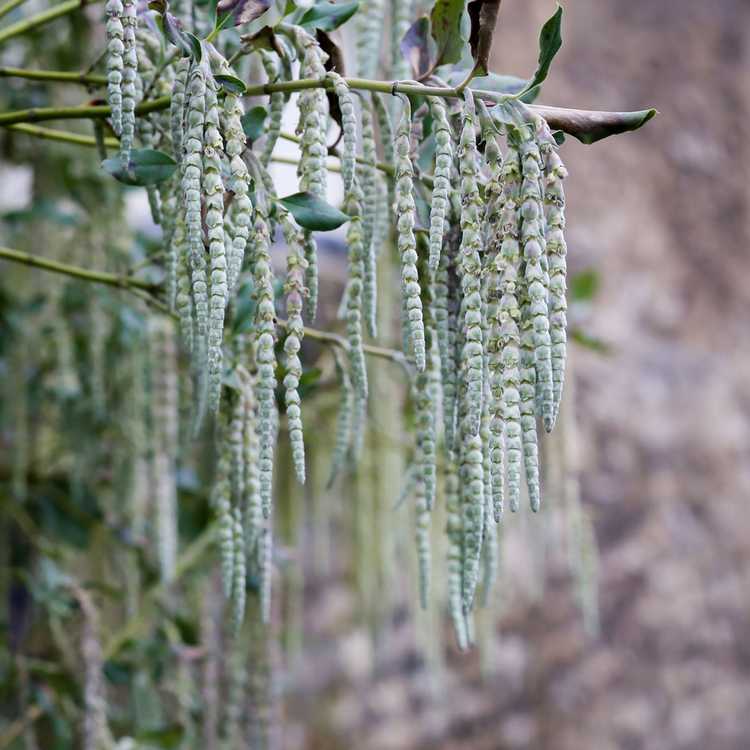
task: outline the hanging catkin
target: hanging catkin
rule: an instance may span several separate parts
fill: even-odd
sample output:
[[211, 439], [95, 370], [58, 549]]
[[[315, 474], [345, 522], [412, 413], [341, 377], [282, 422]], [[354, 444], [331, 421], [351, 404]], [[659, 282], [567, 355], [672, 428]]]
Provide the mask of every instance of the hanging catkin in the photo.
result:
[[515, 512], [519, 508], [522, 443], [520, 417], [520, 383], [519, 362], [520, 333], [518, 326], [520, 311], [518, 296], [518, 285], [522, 280], [520, 276], [520, 247], [518, 239], [517, 204], [520, 188], [520, 160], [517, 150], [510, 144], [502, 170], [504, 187], [503, 192], [503, 204], [500, 214], [499, 226], [502, 242], [496, 258], [499, 270], [502, 293], [499, 305], [499, 345], [495, 353], [500, 352], [498, 371], [497, 359], [493, 360], [493, 383], [495, 397], [497, 397], [497, 379], [500, 379], [507, 479], [507, 495], [511, 510]]
[[285, 390], [285, 401], [293, 464], [297, 478], [300, 483], [305, 483], [305, 454], [299, 394], [298, 390], [302, 369], [299, 353], [304, 332], [302, 313], [304, 294], [304, 280], [306, 261], [302, 252], [302, 235], [286, 211], [281, 211], [280, 222], [287, 246], [287, 273], [285, 286], [287, 318], [287, 333], [284, 343], [284, 350], [286, 357], [286, 372], [283, 382]]
[[185, 205], [185, 220], [189, 251], [194, 318], [195, 326], [193, 340], [194, 363], [196, 370], [200, 372], [204, 366], [206, 351], [209, 312], [207, 274], [201, 210], [201, 185], [203, 170], [203, 158], [206, 88], [204, 71], [200, 65], [194, 65], [189, 76], [183, 168], [182, 189]]
[[343, 152], [341, 156], [341, 169], [345, 193], [350, 193], [356, 173], [357, 141], [357, 123], [353, 97], [345, 80], [337, 73], [333, 71], [328, 71], [327, 76], [333, 83], [334, 92], [337, 98], [341, 117], [341, 127], [343, 139]]
[[255, 380], [242, 368], [238, 368], [238, 372], [242, 373], [244, 414], [243, 429], [243, 454], [244, 478], [243, 482], [244, 496], [241, 506], [244, 513], [244, 534], [246, 550], [250, 556], [257, 546], [262, 526], [262, 507], [260, 490], [259, 471], [260, 448], [258, 433], [258, 422], [257, 405], [254, 392], [255, 386]]
[[553, 392], [553, 424], [559, 410], [565, 374], [566, 350], [567, 304], [566, 300], [567, 248], [564, 236], [565, 220], [565, 199], [562, 181], [567, 175], [567, 171], [558, 154], [554, 140], [545, 121], [540, 119], [537, 124], [544, 167], [544, 176], [545, 239], [549, 269], [549, 296], [550, 326]]
[[217, 443], [218, 457], [211, 499], [211, 503], [218, 521], [218, 535], [221, 564], [221, 575], [223, 592], [227, 598], [231, 597], [233, 589], [234, 561], [234, 520], [231, 502], [230, 471], [230, 459], [222, 433]]
[[455, 462], [450, 457], [446, 463], [445, 486], [447, 553], [447, 585], [449, 610], [459, 650], [465, 650], [468, 646], [462, 596], [462, 570], [463, 564], [462, 541], [462, 525], [460, 512], [459, 479]]
[[533, 342], [536, 367], [536, 394], [537, 410], [547, 431], [551, 431], [553, 420], [553, 397], [551, 351], [547, 298], [548, 292], [547, 265], [543, 225], [544, 220], [540, 188], [541, 158], [537, 142], [526, 137], [521, 144], [521, 166], [522, 178], [520, 214], [521, 218], [521, 236], [525, 269], [524, 277], [529, 303], [529, 314], [533, 327]]
[[431, 515], [426, 494], [425, 483], [422, 477], [418, 477], [415, 486], [415, 536], [418, 564], [418, 580], [420, 604], [423, 609], [427, 608], [429, 598], [431, 565], [430, 524]]
[[346, 329], [352, 377], [356, 398], [355, 419], [361, 422], [367, 398], [368, 385], [362, 338], [362, 315], [364, 266], [363, 255], [363, 238], [361, 217], [362, 205], [362, 192], [355, 177], [346, 200], [346, 210], [350, 217], [347, 238], [349, 266], [349, 292], [347, 298]]
[[234, 229], [231, 245], [227, 244], [227, 284], [230, 293], [235, 288], [241, 272], [247, 244], [252, 223], [252, 204], [249, 196], [250, 188], [250, 179], [247, 166], [243, 158], [243, 153], [246, 146], [246, 138], [242, 124], [244, 109], [240, 97], [228, 91], [225, 96], [223, 108], [225, 131], [225, 149], [229, 162], [230, 181], [229, 188], [234, 195], [231, 207], [231, 218]]
[[413, 167], [410, 156], [411, 108], [408, 98], [402, 96], [403, 105], [396, 138], [396, 204], [398, 243], [398, 249], [401, 261], [401, 276], [402, 298], [404, 302], [411, 345], [417, 369], [421, 371], [425, 369], [426, 363], [425, 338], [420, 286], [417, 269], [417, 255], [414, 228], [416, 221], [416, 209], [414, 197]]
[[372, 114], [369, 103], [365, 97], [362, 101], [361, 113], [362, 121], [362, 163], [358, 170], [361, 177], [363, 193], [363, 218], [362, 222], [363, 236], [364, 278], [363, 299], [368, 333], [373, 337], [377, 335], [377, 313], [376, 230], [377, 213], [379, 205], [378, 196], [378, 178], [376, 164], [377, 157]]
[[221, 175], [221, 157], [223, 142], [219, 129], [219, 114], [216, 85], [209, 73], [206, 78], [204, 149], [203, 170], [203, 191], [205, 199], [205, 218], [210, 258], [210, 287], [207, 361], [208, 369], [208, 406], [211, 413], [216, 414], [219, 408], [223, 370], [223, 342], [225, 309], [228, 299], [227, 262], [224, 238], [224, 188]]
[[439, 97], [427, 97], [433, 119], [433, 130], [436, 142], [434, 181], [430, 214], [429, 245], [429, 267], [433, 272], [438, 268], [445, 230], [448, 225], [447, 216], [451, 186], [451, 174], [453, 162], [453, 143], [451, 129], [444, 100]]
[[462, 235], [459, 256], [459, 266], [462, 294], [461, 323], [465, 340], [461, 354], [461, 375], [465, 385], [466, 411], [466, 422], [463, 428], [466, 436], [478, 435], [483, 395], [483, 356], [481, 278], [480, 254], [482, 246], [481, 222], [482, 206], [478, 185], [478, 159], [475, 128], [475, 114], [473, 96], [467, 89], [464, 100], [463, 121], [459, 150], [459, 158], [461, 182], [461, 223]]
[[233, 510], [233, 527], [234, 569], [233, 569], [231, 598], [232, 602], [232, 624], [234, 634], [238, 633], [241, 627], [244, 615], [246, 603], [246, 550], [241, 509], [235, 506]]
[[122, 91], [124, 60], [124, 50], [123, 5], [122, 0], [107, 0], [105, 6], [106, 20], [107, 54], [107, 101], [112, 109], [111, 122], [113, 130], [118, 137], [122, 133]]
[[535, 406], [536, 374], [534, 352], [534, 334], [533, 325], [529, 315], [529, 309], [528, 300], [524, 299], [521, 308], [520, 355], [520, 383], [519, 387], [520, 405], [520, 420], [526, 480], [531, 508], [535, 512], [539, 510], [540, 502], [539, 471]]
[[129, 160], [135, 133], [136, 80], [138, 73], [135, 32], [137, 27], [136, 0], [122, 0], [123, 13], [122, 17], [123, 35], [123, 61], [122, 84], [121, 88], [122, 100], [120, 144], [121, 152], [121, 158], [126, 164]]
[[[265, 130], [265, 138], [260, 157], [261, 162], [265, 167], [269, 164], [281, 130], [283, 112], [286, 101], [286, 95], [282, 92], [272, 92], [269, 97], [269, 107], [267, 124]], [[279, 77], [279, 61], [276, 55], [267, 50], [260, 50], [262, 64], [269, 83], [275, 82]]]
[[485, 392], [487, 400], [489, 439], [488, 453], [489, 463], [484, 470], [490, 472], [491, 504], [494, 521], [499, 523], [504, 503], [504, 450], [503, 433], [504, 425], [502, 395], [502, 327], [501, 300], [506, 262], [502, 254], [504, 189], [502, 170], [503, 166], [496, 132], [485, 106], [480, 99], [480, 112], [485, 149], [485, 157], [490, 173], [485, 189], [485, 299], [484, 315], [485, 320], [487, 380]]
[[275, 312], [272, 269], [270, 259], [270, 237], [264, 209], [258, 206], [254, 228], [252, 265], [254, 276], [256, 303], [256, 317], [255, 322], [257, 339], [255, 354], [258, 377], [257, 392], [258, 396], [260, 452], [259, 477], [261, 500], [264, 518], [269, 518], [271, 507], [274, 444], [273, 435], [276, 418], [275, 390], [276, 386], [275, 367], [276, 363], [274, 350], [275, 338]]
[[179, 164], [182, 158], [183, 150], [185, 106], [186, 90], [190, 64], [188, 58], [180, 58], [176, 63], [170, 102], [170, 129], [172, 141], [172, 150], [175, 159]]

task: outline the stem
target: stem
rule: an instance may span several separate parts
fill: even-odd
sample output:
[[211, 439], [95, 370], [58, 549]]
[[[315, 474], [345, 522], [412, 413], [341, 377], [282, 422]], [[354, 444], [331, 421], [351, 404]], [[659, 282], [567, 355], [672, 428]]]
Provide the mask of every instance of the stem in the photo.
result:
[[[67, 1], [47, 10], [11, 25], [0, 31], [0, 44], [16, 36], [23, 34], [60, 17], [68, 14], [77, 10], [83, 6], [82, 0], [67, 0]], [[96, 2], [100, 2], [100, 0], [88, 0], [88, 4]]]
[[[551, 127], [578, 137], [589, 127], [597, 126], [603, 129], [614, 127], [622, 129], [609, 132], [620, 132], [635, 129], [655, 114], [655, 110], [645, 110], [637, 112], [615, 112], [580, 110], [533, 105], [527, 105], [528, 109], [548, 119]], [[25, 122], [36, 122], [59, 119], [106, 118], [111, 114], [111, 107], [104, 105], [85, 106], [33, 108], [0, 114], [0, 127]], [[402, 93], [416, 95], [455, 98], [462, 96], [454, 87], [434, 87], [415, 84], [354, 78], [344, 79], [351, 89], [366, 90], [390, 94]], [[276, 92], [292, 92], [315, 88], [331, 88], [330, 79], [316, 79], [312, 78], [253, 85], [246, 88], [246, 96], [265, 95]], [[167, 109], [170, 104], [170, 96], [166, 95], [136, 106], [136, 114], [142, 114]], [[495, 92], [473, 89], [473, 95], [495, 102], [513, 98]]]
[[106, 85], [107, 81], [106, 76], [72, 72], [44, 70], [28, 70], [10, 67], [0, 67], [0, 78], [7, 77], [14, 77], [32, 80], [74, 83], [88, 85]]
[[[0, 258], [25, 265], [87, 281], [125, 289], [143, 298], [144, 291], [148, 296], [147, 301], [161, 305], [154, 296], [158, 287], [148, 282], [134, 278], [98, 271], [92, 271], [76, 266], [42, 258], [28, 253], [0, 246]], [[335, 345], [347, 351], [349, 346], [346, 340], [337, 334], [305, 327], [305, 335], [312, 339]], [[399, 364], [405, 364], [403, 353], [374, 345], [364, 345], [363, 350], [370, 355], [390, 360]], [[280, 327], [286, 328], [288, 322], [280, 318], [277, 322]]]
[[43, 258], [28, 253], [5, 247], [0, 247], [0, 258], [17, 263], [34, 267], [44, 270], [69, 276], [83, 280], [124, 289], [138, 289], [153, 293], [156, 288], [152, 283], [100, 271], [94, 271], [48, 259]]
[[[27, 134], [42, 139], [68, 143], [90, 147], [97, 147], [97, 142], [94, 137], [28, 124], [18, 124], [9, 126], [10, 130]], [[115, 149], [119, 148], [119, 141], [115, 138], [105, 138], [103, 142], [107, 147]]]
[[0, 18], [4, 17], [7, 14], [27, 0], [7, 0], [9, 1], [2, 6], [0, 6]]

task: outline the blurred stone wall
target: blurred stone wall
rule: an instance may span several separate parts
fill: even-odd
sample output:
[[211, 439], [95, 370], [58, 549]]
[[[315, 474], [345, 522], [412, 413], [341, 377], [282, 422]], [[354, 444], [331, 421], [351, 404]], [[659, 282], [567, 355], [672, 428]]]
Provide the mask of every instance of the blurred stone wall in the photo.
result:
[[[569, 139], [562, 152], [568, 165], [569, 247], [572, 270], [596, 269], [602, 285], [581, 325], [612, 347], [607, 357], [584, 349], [574, 352], [583, 503], [593, 518], [600, 549], [601, 632], [597, 638], [585, 635], [559, 549], [549, 549], [544, 592], [508, 594], [497, 622], [493, 674], [482, 676], [478, 654], [462, 656], [450, 651], [440, 680], [427, 670], [415, 648], [410, 616], [395, 613], [385, 647], [372, 650], [366, 631], [353, 625], [356, 607], [339, 575], [311, 587], [306, 600], [307, 642], [287, 706], [284, 747], [383, 749], [392, 748], [590, 750], [743, 750], [750, 745], [750, 526], [746, 506], [750, 492], [750, 315], [748, 141], [750, 4], [744, 0], [571, 0], [566, 3], [565, 43], [545, 88], [544, 103], [603, 109], [659, 108], [661, 114], [642, 131], [588, 147]], [[534, 68], [538, 28], [554, 7], [548, 0], [505, 1], [495, 42], [494, 69], [523, 75]], [[525, 539], [544, 533], [544, 522], [528, 518]], [[531, 554], [518, 543], [508, 545], [507, 556]]]

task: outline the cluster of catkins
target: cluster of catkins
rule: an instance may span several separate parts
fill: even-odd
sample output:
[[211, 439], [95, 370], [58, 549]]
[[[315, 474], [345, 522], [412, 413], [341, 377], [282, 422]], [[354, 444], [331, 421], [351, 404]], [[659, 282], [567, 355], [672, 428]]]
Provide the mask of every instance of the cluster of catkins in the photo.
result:
[[[550, 432], [557, 416], [564, 378], [566, 337], [566, 260], [563, 179], [566, 174], [547, 123], [518, 101], [489, 109], [467, 89], [462, 102], [436, 96], [417, 98], [355, 95], [343, 77], [326, 68], [327, 56], [311, 33], [293, 25], [285, 30], [298, 56], [301, 77], [324, 79], [336, 99], [341, 133], [340, 159], [347, 215], [348, 281], [341, 308], [346, 327], [346, 358], [335, 361], [343, 391], [333, 474], [361, 450], [368, 391], [363, 338], [376, 332], [376, 256], [384, 235], [385, 193], [378, 175], [377, 142], [392, 173], [388, 190], [400, 267], [404, 350], [413, 378], [416, 433], [416, 535], [421, 601], [427, 603], [430, 572], [430, 521], [437, 490], [438, 447], [442, 424], [447, 522], [449, 603], [461, 647], [471, 641], [471, 612], [481, 576], [484, 598], [494, 577], [498, 525], [505, 504], [519, 509], [523, 474], [533, 511], [540, 507], [537, 422]], [[171, 105], [167, 127], [157, 127], [147, 116], [132, 127], [131, 48], [141, 95], [153, 72], [147, 39], [132, 35], [128, 4], [107, 3], [112, 121], [125, 150], [132, 145], [131, 131], [150, 147], [167, 137], [179, 167], [173, 182], [149, 193], [153, 213], [165, 228], [167, 302], [180, 318], [184, 347], [191, 355], [197, 423], [206, 409], [217, 416], [218, 463], [212, 501], [220, 524], [223, 580], [239, 624], [243, 614], [247, 575], [252, 572], [261, 583], [262, 610], [267, 613], [271, 554], [270, 522], [274, 447], [278, 428], [276, 389], [281, 384], [295, 472], [301, 483], [306, 477], [300, 394], [303, 315], [314, 320], [317, 297], [317, 250], [312, 232], [300, 228], [276, 197], [268, 169], [287, 96], [275, 92], [269, 99], [268, 133], [257, 155], [246, 147], [241, 96], [219, 84], [232, 70], [213, 46], [204, 43], [200, 59], [183, 58], [168, 67], [157, 85], [170, 87]], [[324, 88], [306, 88], [299, 94], [300, 189], [325, 199], [327, 179], [329, 101]], [[285, 339], [281, 345], [283, 378], [277, 383], [277, 321], [270, 247], [277, 226], [287, 246]], [[228, 358], [223, 331], [244, 269], [251, 278], [255, 308], [252, 332], [237, 339]], [[434, 172], [426, 178], [416, 166], [429, 128]], [[267, 79], [277, 80], [281, 67], [274, 53], [259, 52]], [[424, 185], [432, 189], [428, 208], [420, 213]], [[391, 123], [391, 102], [401, 111], [396, 128]], [[225, 389], [227, 371], [233, 371], [234, 386]], [[221, 411], [222, 389], [231, 393]]]
[[[445, 101], [431, 96], [428, 107], [435, 141], [435, 163], [429, 225], [422, 230], [424, 251], [420, 257], [415, 230], [414, 123], [408, 101], [404, 101], [396, 137], [395, 219], [402, 280], [402, 324], [407, 350], [416, 368], [414, 400], [417, 439], [416, 540], [422, 603], [427, 599], [430, 566], [429, 515], [435, 496], [437, 413], [442, 412], [445, 459], [445, 499], [447, 512], [449, 605], [460, 647], [466, 647], [472, 638], [471, 611], [481, 577], [484, 599], [495, 576], [497, 530], [506, 500], [513, 512], [519, 509], [523, 474], [533, 511], [540, 508], [540, 491], [537, 422], [551, 432], [557, 416], [563, 385], [566, 345], [566, 247], [564, 237], [564, 169], [547, 123], [519, 104], [508, 122], [495, 122], [492, 111], [467, 91], [454, 128]], [[502, 133], [507, 144], [504, 156], [499, 146]]]

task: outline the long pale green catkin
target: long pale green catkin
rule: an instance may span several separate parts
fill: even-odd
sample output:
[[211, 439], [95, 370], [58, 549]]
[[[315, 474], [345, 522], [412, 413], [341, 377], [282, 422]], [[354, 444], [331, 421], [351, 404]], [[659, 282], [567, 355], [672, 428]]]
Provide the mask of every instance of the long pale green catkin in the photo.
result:
[[376, 224], [379, 205], [378, 194], [378, 176], [375, 164], [377, 157], [371, 108], [366, 98], [362, 102], [361, 112], [362, 124], [362, 133], [361, 137], [363, 162], [359, 168], [363, 192], [363, 216], [362, 223], [363, 235], [364, 279], [363, 298], [367, 328], [370, 336], [377, 336], [377, 284], [376, 261]]
[[493, 516], [491, 506], [488, 502], [485, 511], [485, 531], [483, 539], [482, 564], [481, 606], [486, 607], [490, 604], [492, 591], [497, 580], [499, 572], [500, 557], [499, 544], [500, 524], [496, 523]]
[[354, 393], [346, 363], [337, 348], [333, 350], [337, 375], [341, 390], [340, 404], [336, 422], [335, 441], [330, 474], [327, 484], [327, 489], [332, 486], [338, 474], [346, 463], [351, 444], [351, 434], [353, 421]]
[[185, 206], [185, 219], [189, 252], [194, 317], [193, 350], [194, 369], [200, 373], [205, 365], [209, 314], [208, 293], [208, 283], [202, 222], [201, 185], [203, 172], [203, 160], [206, 89], [204, 69], [199, 65], [194, 65], [190, 73], [188, 87], [188, 99], [184, 145], [184, 158], [182, 164], [182, 190]]
[[[171, 312], [176, 312], [175, 303], [177, 292], [177, 285], [178, 265], [181, 253], [174, 241], [174, 237], [178, 221], [184, 220], [184, 213], [179, 205], [178, 197], [179, 187], [179, 177], [176, 176], [159, 184], [159, 191], [162, 215], [163, 237], [162, 244], [165, 255], [166, 277], [166, 292], [167, 304]], [[180, 242], [184, 243], [184, 233]], [[181, 230], [184, 232], [184, 224]]]
[[350, 193], [356, 173], [357, 141], [357, 124], [354, 99], [344, 78], [334, 71], [329, 71], [326, 77], [333, 82], [334, 92], [337, 98], [341, 117], [341, 125], [343, 145], [343, 151], [341, 157], [341, 170], [344, 186], [344, 193]]
[[246, 407], [244, 388], [236, 393], [231, 405], [227, 432], [228, 450], [230, 461], [230, 478], [231, 498], [233, 505], [241, 507], [244, 499], [245, 489], [244, 485], [246, 473], [245, 468], [245, 451], [244, 438]]
[[235, 288], [241, 272], [252, 223], [252, 203], [250, 197], [250, 177], [243, 155], [246, 145], [246, 137], [242, 124], [244, 109], [241, 98], [228, 91], [225, 96], [223, 109], [225, 130], [225, 149], [229, 162], [230, 181], [228, 186], [234, 195], [231, 216], [234, 229], [231, 244], [227, 244], [227, 280], [229, 293]]
[[437, 270], [439, 263], [444, 234], [448, 227], [449, 196], [451, 189], [451, 176], [453, 161], [453, 142], [451, 128], [447, 115], [445, 101], [440, 97], [428, 97], [430, 109], [433, 119], [433, 130], [436, 142], [434, 181], [430, 214], [429, 243], [429, 268], [433, 271]]
[[122, 131], [122, 91], [124, 60], [124, 51], [123, 4], [122, 0], [107, 0], [105, 5], [107, 48], [107, 101], [112, 109], [111, 122], [113, 130], [118, 137]]
[[221, 430], [218, 445], [218, 458], [211, 498], [211, 503], [218, 520], [218, 536], [221, 566], [221, 576], [223, 592], [227, 599], [231, 597], [233, 589], [233, 579], [235, 567], [234, 520], [231, 502], [230, 471], [230, 459]]
[[234, 566], [232, 580], [232, 591], [231, 595], [232, 607], [232, 624], [234, 633], [238, 633], [241, 627], [244, 616], [246, 601], [246, 551], [243, 524], [242, 513], [239, 507], [235, 506], [233, 510], [233, 532]]
[[478, 156], [477, 152], [473, 95], [467, 90], [464, 101], [463, 122], [459, 150], [459, 158], [461, 181], [461, 223], [462, 235], [459, 256], [459, 265], [462, 293], [461, 325], [463, 331], [464, 343], [461, 355], [461, 365], [462, 377], [465, 383], [466, 415], [465, 434], [473, 436], [478, 435], [483, 396], [483, 368], [484, 352], [482, 330], [481, 264], [482, 238], [481, 225], [482, 203], [479, 192]]
[[219, 113], [216, 84], [211, 74], [206, 70], [205, 122], [203, 170], [203, 190], [205, 201], [205, 221], [208, 237], [210, 260], [210, 286], [207, 363], [208, 369], [208, 407], [211, 413], [216, 414], [219, 408], [223, 370], [223, 343], [225, 310], [228, 298], [227, 260], [224, 239], [224, 187], [221, 174], [221, 155], [223, 148], [223, 141], [220, 131]]
[[120, 155], [124, 163], [128, 163], [134, 139], [135, 128], [136, 84], [138, 72], [138, 65], [135, 34], [137, 25], [136, 0], [122, 0], [123, 50], [123, 64], [121, 92], [122, 96], [121, 128], [120, 139]]
[[[392, 122], [388, 108], [385, 103], [383, 96], [379, 94], [373, 94], [372, 99], [373, 108], [378, 124], [379, 138], [383, 154], [383, 160], [388, 164], [395, 164], [395, 137]], [[389, 178], [387, 182], [388, 192], [388, 205], [392, 207], [395, 202], [395, 178]]]
[[185, 350], [190, 354], [194, 347], [193, 312], [193, 303], [191, 291], [191, 284], [185, 216], [180, 212], [176, 218], [175, 230], [172, 237], [173, 252], [176, 257], [176, 295], [174, 299], [174, 307], [179, 317], [180, 325], [180, 332]]
[[[520, 501], [522, 442], [520, 418], [520, 383], [519, 360], [520, 335], [519, 331], [520, 307], [518, 297], [518, 287], [522, 280], [520, 274], [520, 252], [517, 210], [520, 188], [520, 162], [518, 151], [510, 144], [502, 170], [504, 187], [503, 194], [503, 205], [500, 215], [500, 227], [502, 242], [497, 258], [502, 274], [501, 280], [502, 294], [499, 305], [499, 337], [501, 393], [507, 479], [507, 495], [511, 510], [517, 511]], [[493, 377], [497, 378], [497, 369]]]
[[427, 609], [430, 589], [431, 567], [430, 523], [431, 515], [425, 488], [425, 482], [421, 476], [416, 479], [415, 490], [415, 536], [418, 564], [418, 581], [420, 605], [423, 609]]
[[270, 241], [268, 226], [263, 211], [256, 209], [256, 218], [254, 227], [252, 264], [254, 275], [256, 302], [256, 340], [255, 357], [258, 374], [257, 392], [258, 396], [260, 452], [259, 477], [261, 500], [264, 518], [269, 518], [271, 509], [274, 442], [273, 438], [276, 413], [275, 390], [276, 386], [275, 367], [276, 363], [274, 350], [275, 338], [275, 312], [272, 270], [269, 251]]
[[[296, 131], [301, 137], [300, 148], [301, 152], [298, 173], [301, 190], [310, 192], [319, 197], [325, 199], [327, 186], [327, 172], [326, 165], [327, 147], [326, 143], [328, 104], [325, 92], [321, 89], [310, 89], [300, 93], [298, 100], [299, 119]], [[295, 43], [302, 56], [301, 75], [317, 78], [325, 78], [327, 74], [324, 63], [327, 58], [315, 39], [302, 29], [295, 26]], [[306, 278], [306, 285], [310, 291], [306, 311], [308, 320], [312, 322], [316, 318], [318, 297], [318, 274], [317, 247], [311, 232], [305, 231], [305, 257], [308, 263]]]
[[472, 434], [469, 429], [469, 417], [465, 415], [462, 421], [464, 428], [461, 438], [460, 461], [462, 539], [462, 596], [464, 612], [469, 612], [472, 607], [479, 576], [479, 567], [482, 544], [482, 535], [484, 527], [484, 482], [482, 441], [479, 435]]
[[185, 118], [186, 90], [190, 65], [189, 58], [180, 58], [175, 65], [175, 75], [173, 80], [170, 104], [170, 128], [172, 143], [172, 149], [175, 160], [180, 163], [182, 159]]
[[446, 463], [445, 486], [447, 549], [447, 583], [449, 611], [459, 649], [463, 651], [468, 647], [468, 643], [463, 606], [462, 589], [462, 527], [459, 488], [459, 479], [455, 462], [450, 456]]
[[[347, 213], [351, 216], [347, 233], [349, 273], [349, 291], [347, 299], [346, 322], [346, 329], [353, 386], [355, 391], [355, 420], [360, 421], [363, 416], [368, 393], [367, 375], [362, 338], [363, 277], [364, 271], [362, 224], [361, 220], [362, 202], [362, 192], [355, 177], [345, 202]], [[361, 430], [364, 426], [359, 424]]]
[[319, 289], [319, 274], [316, 242], [311, 232], [308, 231], [303, 234], [304, 242], [303, 250], [307, 265], [305, 271], [305, 283], [308, 293], [304, 302], [304, 309], [305, 315], [311, 323], [315, 320], [317, 313]]
[[429, 382], [432, 375], [430, 371], [431, 364], [424, 372], [418, 374], [415, 381], [414, 395], [416, 434], [419, 456], [420, 478], [423, 484], [423, 491], [428, 511], [432, 509], [435, 500], [436, 488], [436, 458], [435, 435], [435, 419], [438, 405], [432, 399], [433, 394]]
[[[324, 197], [326, 193], [327, 177], [326, 161], [327, 151], [326, 141], [328, 105], [324, 89], [305, 89], [299, 94], [298, 105], [300, 115], [297, 127], [297, 134], [301, 136], [301, 155], [298, 170], [301, 189], [308, 191], [319, 197]], [[327, 57], [313, 37], [300, 27], [295, 27], [295, 42], [302, 55], [300, 76], [322, 78], [327, 76], [324, 63]]]
[[[268, 116], [264, 134], [265, 138], [260, 156], [261, 163], [265, 166], [269, 164], [281, 130], [283, 112], [286, 101], [286, 95], [282, 92], [272, 92], [269, 97]], [[277, 55], [267, 50], [260, 50], [262, 64], [269, 82], [275, 82], [279, 76], [279, 64]]]
[[521, 308], [520, 355], [520, 383], [519, 387], [520, 405], [520, 419], [526, 480], [531, 508], [535, 512], [540, 509], [539, 464], [535, 408], [536, 374], [534, 351], [534, 335], [533, 324], [530, 318], [528, 300], [524, 298]]
[[383, 0], [366, 0], [360, 4], [360, 9], [356, 16], [356, 59], [358, 76], [370, 79], [377, 76], [381, 52], [381, 39], [383, 31], [383, 21], [384, 5]]
[[564, 385], [567, 338], [567, 304], [566, 300], [567, 248], [564, 235], [565, 223], [565, 196], [562, 182], [567, 175], [567, 171], [557, 152], [555, 143], [546, 123], [542, 120], [538, 125], [540, 132], [540, 147], [544, 164], [544, 186], [545, 234], [547, 255], [549, 266], [549, 300], [553, 395], [553, 424], [557, 417]]
[[489, 424], [489, 465], [484, 468], [490, 472], [493, 517], [496, 524], [500, 522], [504, 503], [504, 445], [503, 436], [504, 424], [502, 394], [502, 314], [501, 301], [506, 261], [502, 253], [504, 188], [502, 171], [503, 167], [496, 131], [481, 101], [480, 107], [483, 135], [485, 142], [485, 157], [490, 173], [485, 189], [485, 306], [484, 310], [486, 343], [487, 383], [486, 393]]
[[526, 139], [521, 142], [522, 179], [520, 215], [521, 219], [521, 236], [525, 269], [524, 276], [529, 302], [529, 313], [533, 327], [533, 339], [536, 368], [536, 394], [537, 410], [547, 431], [551, 430], [553, 422], [553, 394], [550, 333], [547, 298], [548, 292], [546, 252], [544, 234], [544, 217], [540, 187], [541, 161], [538, 144], [534, 140]]
[[420, 285], [417, 268], [417, 255], [414, 228], [416, 221], [416, 207], [414, 198], [413, 167], [410, 155], [411, 109], [408, 98], [402, 96], [403, 106], [396, 139], [396, 205], [398, 241], [398, 249], [401, 260], [401, 277], [402, 297], [408, 321], [408, 329], [417, 369], [423, 371], [426, 365], [425, 337]]
[[242, 368], [241, 372], [245, 373], [243, 378], [244, 412], [243, 434], [244, 498], [240, 506], [243, 510], [244, 516], [244, 533], [246, 549], [248, 556], [252, 555], [258, 543], [262, 526], [262, 508], [259, 473], [260, 449], [258, 431], [258, 410], [254, 390], [254, 380]]
[[440, 256], [439, 267], [435, 276], [434, 313], [441, 371], [443, 425], [446, 450], [449, 454], [454, 449], [456, 429], [457, 370], [456, 361], [456, 327], [457, 323], [459, 282], [456, 277], [455, 265], [460, 244], [460, 228], [454, 224], [444, 236], [444, 246]]
[[285, 286], [287, 317], [287, 334], [283, 344], [286, 357], [286, 373], [283, 381], [289, 434], [292, 452], [292, 460], [297, 478], [300, 483], [305, 483], [305, 453], [299, 394], [298, 390], [302, 369], [299, 353], [304, 332], [302, 309], [305, 290], [304, 281], [306, 262], [302, 250], [303, 239], [298, 229], [287, 212], [282, 212], [280, 221], [288, 249], [287, 256], [287, 273]]

